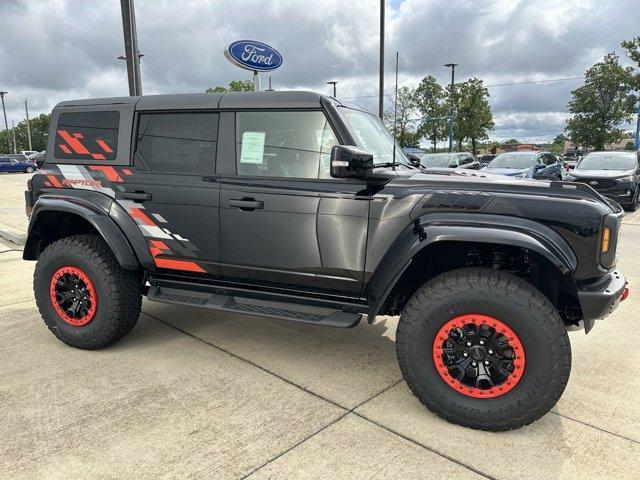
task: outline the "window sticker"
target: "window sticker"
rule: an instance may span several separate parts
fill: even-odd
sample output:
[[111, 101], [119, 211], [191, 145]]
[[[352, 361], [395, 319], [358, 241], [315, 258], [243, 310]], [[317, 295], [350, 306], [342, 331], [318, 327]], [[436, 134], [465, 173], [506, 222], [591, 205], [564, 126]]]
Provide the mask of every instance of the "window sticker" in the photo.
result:
[[262, 165], [264, 162], [265, 136], [265, 132], [255, 132], [247, 131], [242, 134], [241, 154], [240, 163], [253, 164], [257, 164]]

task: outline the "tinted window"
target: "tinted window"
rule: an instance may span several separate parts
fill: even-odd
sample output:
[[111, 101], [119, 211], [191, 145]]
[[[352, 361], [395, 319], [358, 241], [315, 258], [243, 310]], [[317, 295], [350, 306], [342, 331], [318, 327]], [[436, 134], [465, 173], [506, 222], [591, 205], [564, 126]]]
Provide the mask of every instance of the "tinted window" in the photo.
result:
[[449, 163], [450, 158], [452, 154], [446, 153], [440, 154], [427, 154], [420, 157], [420, 163], [425, 167], [433, 168], [434, 167], [446, 167]]
[[466, 156], [462, 156], [460, 160], [460, 165], [465, 165], [469, 164], [473, 162], [473, 158], [471, 157]]
[[141, 167], [157, 172], [192, 174], [204, 174], [213, 173], [215, 164], [215, 158], [218, 124], [218, 113], [154, 113], [140, 115], [139, 119], [136, 148], [136, 164], [142, 163]]
[[577, 167], [578, 170], [617, 170], [624, 171], [637, 168], [637, 154], [634, 152], [625, 153], [619, 152], [599, 152], [589, 154], [581, 160]]
[[56, 132], [56, 142], [54, 152], [55, 157], [61, 159], [96, 160], [112, 160], [116, 158], [119, 120], [119, 112], [113, 111], [101, 111], [99, 112], [78, 112], [62, 113], [59, 117]]
[[336, 138], [323, 113], [318, 111], [308, 112], [240, 112], [236, 114], [236, 151], [237, 173], [241, 175], [306, 178], [330, 178], [329, 167], [331, 148], [337, 144]]
[[497, 168], [520, 169], [528, 168], [532, 166], [537, 156], [535, 153], [528, 154], [516, 153], [504, 153], [497, 156], [488, 166], [488, 168]]

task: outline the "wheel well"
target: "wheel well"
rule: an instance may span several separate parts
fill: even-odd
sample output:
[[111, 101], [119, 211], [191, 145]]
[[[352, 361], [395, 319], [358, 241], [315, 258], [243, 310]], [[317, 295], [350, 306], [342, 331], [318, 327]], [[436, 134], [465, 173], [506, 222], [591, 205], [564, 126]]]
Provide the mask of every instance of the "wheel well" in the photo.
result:
[[79, 215], [73, 213], [61, 211], [46, 211], [38, 214], [36, 221], [31, 228], [24, 252], [24, 259], [37, 260], [40, 255], [45, 248], [52, 243], [62, 238], [74, 235], [85, 234], [91, 234], [100, 235], [94, 226], [89, 222]]
[[582, 316], [575, 283], [568, 275], [564, 275], [553, 263], [539, 253], [520, 247], [477, 242], [442, 241], [426, 247], [415, 256], [409, 266], [401, 276], [379, 311], [383, 315], [399, 315], [409, 299], [418, 288], [431, 278], [448, 271], [468, 267], [481, 267], [510, 272], [524, 279], [543, 293], [556, 308], [567, 325], [577, 325]]

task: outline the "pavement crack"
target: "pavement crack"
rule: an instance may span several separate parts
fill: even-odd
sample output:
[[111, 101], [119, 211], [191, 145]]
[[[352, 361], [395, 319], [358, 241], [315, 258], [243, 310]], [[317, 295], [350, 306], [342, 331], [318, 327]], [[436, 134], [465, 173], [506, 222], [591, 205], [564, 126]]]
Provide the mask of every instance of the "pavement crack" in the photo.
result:
[[342, 414], [335, 419], [316, 431], [308, 435], [288, 448], [242, 477], [244, 479], [273, 462], [284, 455], [338, 422], [349, 414], [353, 414], [364, 420], [369, 422], [380, 428], [432, 453], [442, 457], [487, 479], [495, 480], [495, 477], [487, 474], [448, 455], [438, 451], [357, 412], [355, 410], [370, 401], [383, 394], [403, 381], [403, 378], [399, 379], [388, 385], [375, 394], [351, 408], [344, 407], [336, 402], [308, 389], [307, 388], [268, 369], [213, 343], [199, 337], [187, 331], [146, 312], [141, 312], [149, 317], [200, 342], [204, 343], [237, 359], [247, 363], [315, 397], [325, 401], [343, 410]]
[[351, 412], [355, 415], [401, 438], [432, 453], [442, 457], [487, 479], [494, 480], [498, 480], [493, 476], [488, 474], [480, 470], [457, 459], [426, 445], [391, 428], [358, 412]]
[[566, 419], [597, 430], [604, 433], [609, 434], [636, 444], [640, 444], [640, 441], [636, 440], [614, 432], [607, 430], [586, 422], [577, 419], [554, 411], [550, 411], [549, 413], [553, 414]]

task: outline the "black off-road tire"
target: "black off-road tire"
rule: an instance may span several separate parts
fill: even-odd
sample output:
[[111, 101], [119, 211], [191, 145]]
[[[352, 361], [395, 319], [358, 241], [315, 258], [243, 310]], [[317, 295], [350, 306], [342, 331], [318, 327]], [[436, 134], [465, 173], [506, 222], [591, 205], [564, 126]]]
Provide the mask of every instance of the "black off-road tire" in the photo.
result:
[[[93, 235], [78, 235], [64, 238], [49, 245], [41, 254], [37, 262], [34, 275], [34, 290], [37, 306], [46, 325], [55, 336], [68, 345], [77, 348], [90, 350], [103, 348], [114, 343], [130, 332], [137, 322], [141, 308], [141, 278], [138, 272], [127, 270], [121, 267], [109, 247], [100, 237]], [[93, 284], [97, 298], [95, 313], [92, 318], [86, 325], [76, 326], [66, 322], [56, 310], [50, 292], [50, 286], [54, 275], [59, 269], [68, 266], [80, 269], [85, 273]]]
[[[562, 394], [568, 381], [571, 367], [571, 350], [567, 331], [555, 308], [543, 294], [524, 280], [510, 273], [479, 268], [466, 268], [448, 272], [435, 277], [419, 288], [408, 302], [401, 316], [397, 331], [397, 356], [403, 376], [413, 393], [428, 409], [450, 422], [471, 428], [493, 431], [511, 430], [530, 424], [544, 415], [555, 405]], [[515, 332], [527, 356], [522, 375], [511, 390], [492, 398], [475, 398], [461, 393], [444, 381], [434, 362], [434, 341], [439, 330], [450, 320], [466, 314], [479, 314], [499, 319]]]

